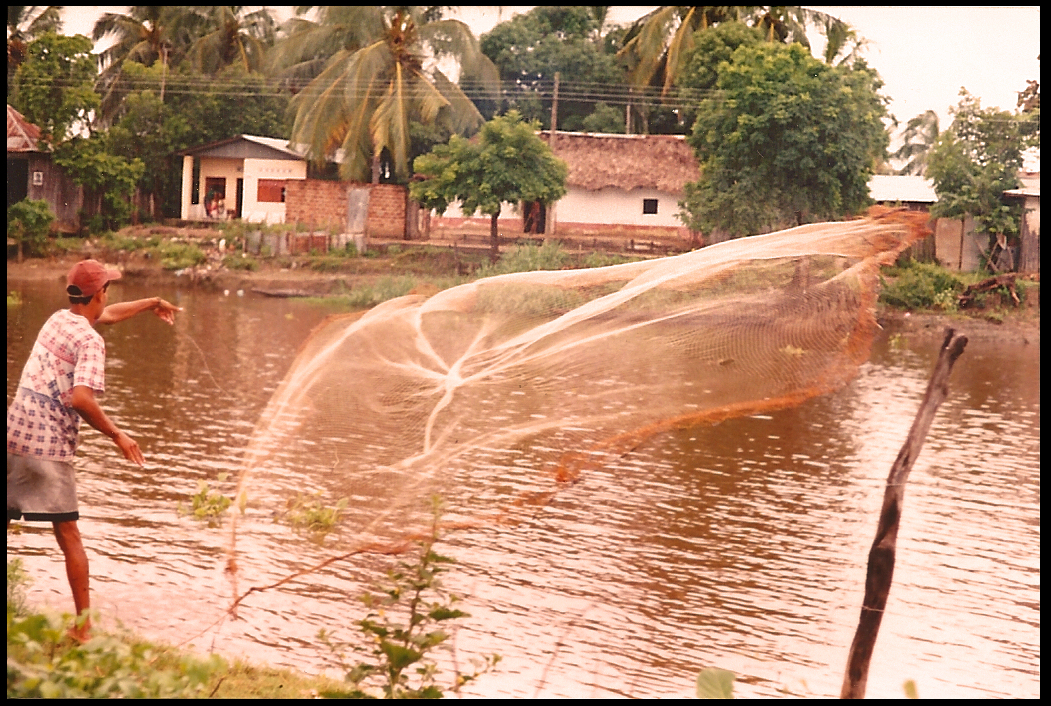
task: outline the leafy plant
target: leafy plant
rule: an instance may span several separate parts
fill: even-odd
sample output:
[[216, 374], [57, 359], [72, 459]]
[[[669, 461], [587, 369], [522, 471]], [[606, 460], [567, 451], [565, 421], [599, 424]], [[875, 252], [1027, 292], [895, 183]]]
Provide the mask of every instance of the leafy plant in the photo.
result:
[[146, 644], [133, 644], [109, 635], [96, 636], [84, 644], [71, 643], [66, 636], [68, 616], [37, 613], [22, 615], [13, 613], [9, 602], [7, 630], [8, 640], [8, 698], [107, 698], [183, 698], [199, 696], [213, 672], [222, 667], [223, 660], [216, 655], [206, 659], [183, 655], [172, 664], [161, 667], [157, 662], [159, 654]]
[[908, 309], [939, 308], [946, 310], [956, 310], [956, 296], [964, 287], [963, 282], [954, 274], [938, 265], [910, 261], [907, 265], [892, 271], [898, 276], [893, 281], [886, 283], [880, 295], [880, 300], [891, 306]]
[[735, 678], [734, 672], [716, 668], [706, 668], [697, 675], [696, 688], [697, 697], [701, 699], [733, 699], [733, 685]]
[[7, 562], [7, 607], [10, 620], [10, 614], [21, 615], [25, 614], [25, 589], [30, 582], [28, 574], [23, 567], [21, 559], [17, 558]]
[[289, 500], [287, 517], [291, 525], [296, 528], [301, 528], [313, 533], [323, 534], [332, 530], [338, 522], [341, 515], [349, 503], [348, 498], [342, 498], [338, 500], [335, 506], [326, 506], [321, 500], [319, 492], [311, 496], [299, 494], [294, 498]]
[[207, 256], [197, 245], [190, 243], [168, 242], [161, 245], [159, 249], [161, 256], [162, 267], [167, 270], [180, 270], [202, 264], [206, 261]]
[[[441, 698], [444, 692], [437, 682], [438, 668], [430, 654], [451, 637], [444, 627], [450, 621], [470, 616], [455, 606], [460, 599], [444, 589], [439, 577], [455, 561], [433, 550], [439, 538], [438, 521], [441, 504], [436, 500], [432, 527], [429, 535], [418, 543], [419, 553], [415, 561], [399, 562], [387, 575], [387, 581], [361, 597], [370, 612], [357, 624], [364, 638], [365, 645], [350, 645], [335, 642], [324, 629], [318, 636], [334, 652], [347, 673], [345, 678], [352, 686], [348, 691], [326, 692], [327, 697], [371, 698], [377, 695], [369, 689], [379, 688], [385, 698]], [[455, 690], [494, 667], [499, 660], [499, 655], [491, 655], [479, 670], [469, 674], [457, 674], [451, 687]], [[366, 658], [351, 665], [345, 662], [342, 650], [348, 646]]]
[[[196, 494], [191, 497], [191, 505], [188, 510], [183, 507], [182, 503], [179, 504], [179, 510], [181, 514], [191, 514], [195, 519], [213, 524], [218, 522], [223, 513], [228, 509], [232, 502], [230, 498], [217, 491], [213, 491], [206, 481], [199, 481]], [[223, 482], [228, 477], [228, 473], [219, 473], [218, 482]]]
[[9, 207], [7, 215], [8, 232], [17, 244], [20, 262], [23, 255], [30, 256], [47, 255], [50, 226], [55, 219], [46, 200], [23, 199]]
[[477, 274], [482, 277], [517, 272], [524, 272], [540, 270], [560, 270], [567, 260], [567, 255], [557, 242], [548, 241], [540, 245], [530, 243], [519, 245], [509, 251], [504, 253], [495, 264], [482, 267]]
[[240, 255], [230, 255], [225, 257], [222, 262], [225, 267], [231, 270], [246, 271], [257, 271], [259, 267], [259, 263], [255, 258], [242, 254]]

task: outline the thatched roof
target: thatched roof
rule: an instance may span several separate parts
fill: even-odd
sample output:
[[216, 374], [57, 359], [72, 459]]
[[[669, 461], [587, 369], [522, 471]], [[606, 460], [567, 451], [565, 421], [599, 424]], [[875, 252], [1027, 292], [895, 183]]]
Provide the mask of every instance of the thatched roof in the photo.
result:
[[[569, 170], [568, 185], [593, 190], [611, 187], [626, 189], [649, 188], [675, 194], [683, 194], [684, 183], [699, 180], [699, 168], [691, 147], [685, 141], [684, 136], [670, 135], [624, 135], [556, 132], [554, 148], [555, 155], [567, 162]], [[550, 137], [546, 130], [539, 134], [546, 142]]]

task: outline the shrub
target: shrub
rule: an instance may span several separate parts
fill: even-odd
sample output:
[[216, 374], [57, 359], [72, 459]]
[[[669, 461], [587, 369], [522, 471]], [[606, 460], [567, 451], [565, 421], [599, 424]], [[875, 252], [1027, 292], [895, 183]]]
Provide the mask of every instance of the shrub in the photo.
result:
[[483, 266], [478, 273], [479, 277], [484, 277], [517, 272], [525, 272], [541, 270], [559, 270], [564, 266], [568, 257], [557, 242], [548, 241], [539, 246], [532, 243], [517, 245], [514, 249], [504, 253], [496, 263], [492, 265]]
[[955, 311], [957, 296], [964, 288], [964, 284], [956, 275], [937, 265], [911, 261], [904, 266], [888, 273], [898, 275], [893, 281], [886, 283], [880, 295], [880, 300], [891, 306], [908, 309], [937, 308]]
[[202, 264], [206, 261], [207, 256], [197, 245], [190, 243], [169, 242], [160, 245], [161, 263], [163, 268], [167, 270], [180, 270]]
[[257, 271], [259, 267], [259, 262], [255, 259], [242, 253], [239, 255], [232, 255], [226, 256], [223, 260], [223, 265], [230, 270]]
[[20, 261], [23, 256], [44, 256], [48, 254], [49, 246], [49, 233], [54, 217], [47, 202], [43, 200], [24, 199], [9, 207], [7, 217], [8, 233], [17, 243]]
[[82, 645], [71, 644], [66, 635], [68, 620], [63, 616], [33, 613], [22, 616], [13, 613], [8, 607], [8, 698], [108, 698], [186, 698], [200, 695], [213, 672], [223, 665], [221, 658], [214, 656], [207, 659], [185, 656], [168, 665], [157, 665], [158, 654], [147, 644], [132, 644], [108, 635], [97, 636]]

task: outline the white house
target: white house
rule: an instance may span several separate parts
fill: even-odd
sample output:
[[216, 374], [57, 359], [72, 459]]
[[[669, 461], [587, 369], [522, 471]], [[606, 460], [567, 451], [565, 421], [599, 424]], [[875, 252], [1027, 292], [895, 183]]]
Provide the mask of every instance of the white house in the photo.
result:
[[[699, 179], [699, 171], [693, 152], [682, 135], [629, 135], [556, 132], [552, 150], [568, 167], [567, 194], [552, 207], [548, 204], [505, 204], [500, 217], [501, 232], [551, 233], [559, 237], [616, 235], [641, 239], [688, 239], [692, 235], [677, 217], [685, 183]], [[446, 230], [460, 232], [473, 227], [488, 233], [488, 217], [464, 219], [456, 204], [452, 204], [443, 217], [432, 218], [431, 233]], [[548, 132], [542, 131], [539, 136], [551, 145]]]
[[181, 219], [186, 220], [221, 220], [237, 218], [252, 222], [282, 223], [285, 219], [286, 181], [307, 178], [307, 159], [290, 147], [287, 140], [241, 134], [234, 137], [178, 152], [183, 156]]

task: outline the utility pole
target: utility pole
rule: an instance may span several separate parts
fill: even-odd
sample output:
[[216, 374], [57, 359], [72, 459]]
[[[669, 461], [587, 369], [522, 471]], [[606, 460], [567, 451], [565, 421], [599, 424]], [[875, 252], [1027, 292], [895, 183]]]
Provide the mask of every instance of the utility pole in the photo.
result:
[[[558, 94], [560, 77], [560, 73], [556, 72], [554, 78], [553, 99], [552, 104], [551, 123], [551, 127], [549, 135], [549, 147], [554, 154], [555, 148], [555, 136], [557, 125]], [[545, 230], [548, 236], [554, 236], [556, 228], [555, 203], [550, 203], [547, 208], [546, 217], [547, 222]]]
[[554, 78], [553, 98], [551, 116], [551, 127], [549, 137], [549, 147], [554, 151], [555, 134], [557, 126], [558, 93], [559, 89], [560, 73], [556, 71]]

